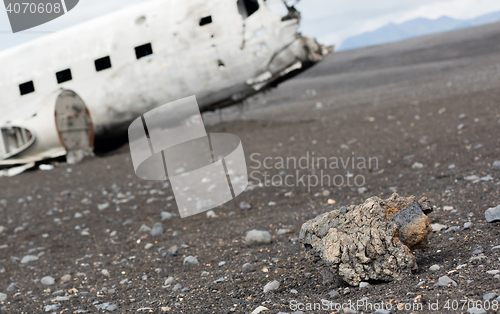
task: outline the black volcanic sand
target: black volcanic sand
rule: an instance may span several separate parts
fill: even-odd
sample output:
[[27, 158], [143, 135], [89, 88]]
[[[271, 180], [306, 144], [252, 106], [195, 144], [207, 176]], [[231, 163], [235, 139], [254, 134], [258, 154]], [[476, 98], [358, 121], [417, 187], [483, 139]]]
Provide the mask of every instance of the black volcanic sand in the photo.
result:
[[[59, 162], [52, 171], [29, 171], [13, 178], [0, 178], [0, 198], [8, 202], [0, 206], [0, 224], [6, 228], [0, 236], [0, 291], [9, 297], [0, 306], [0, 313], [44, 313], [46, 305], [61, 304], [55, 313], [99, 313], [97, 305], [108, 302], [117, 305], [116, 313], [250, 313], [260, 305], [267, 307], [270, 313], [294, 313], [293, 301], [319, 303], [323, 299], [341, 303], [355, 303], [366, 296], [369, 303], [422, 304], [422, 309], [395, 311], [409, 313], [465, 313], [488, 293], [500, 291], [500, 281], [487, 271], [499, 269], [500, 249], [491, 249], [499, 244], [499, 223], [486, 223], [484, 211], [500, 203], [500, 172], [492, 169], [493, 162], [500, 159], [500, 23], [486, 26], [424, 37], [399, 43], [333, 54], [317, 66], [270, 92], [250, 100], [242, 107], [204, 115], [208, 131], [235, 133], [242, 139], [250, 174], [268, 156], [267, 165], [276, 166], [277, 158], [309, 156], [347, 158], [377, 158], [371, 169], [325, 169], [324, 164], [284, 169], [261, 169], [278, 181], [287, 175], [298, 176], [338, 175], [345, 180], [348, 170], [353, 176], [341, 186], [307, 187], [288, 181], [292, 186], [272, 186], [267, 182], [243, 193], [236, 200], [214, 210], [218, 217], [208, 219], [205, 213], [182, 219], [176, 217], [162, 222], [166, 232], [157, 238], [138, 232], [143, 223], [150, 227], [161, 219], [161, 211], [177, 212], [172, 190], [161, 182], [146, 182], [134, 177], [128, 146], [72, 166]], [[296, 239], [303, 222], [341, 206], [361, 203], [370, 196], [389, 197], [395, 189], [402, 196], [427, 196], [437, 208], [429, 216], [431, 223], [460, 227], [458, 231], [431, 233], [428, 248], [415, 251], [418, 267], [409, 278], [391, 283], [374, 282], [367, 288], [350, 287], [350, 293], [344, 294], [346, 283], [323, 275], [327, 266], [312, 264]], [[270, 231], [272, 243], [248, 247], [244, 241], [245, 232], [253, 229]], [[438, 278], [447, 274], [458, 286], [433, 287]], [[201, 264], [190, 268], [183, 267], [183, 259], [189, 255], [196, 256]], [[276, 291], [264, 294], [263, 287], [275, 279], [281, 284]], [[174, 245], [179, 245], [178, 257], [165, 257], [161, 254]], [[51, 275], [57, 281], [51, 286], [41, 285], [40, 278]], [[21, 264], [20, 259], [29, 254], [40, 255], [37, 261]], [[475, 182], [464, 178], [473, 175], [481, 178], [491, 174], [492, 180]], [[240, 201], [247, 201], [254, 207], [247, 212], [239, 209]], [[242, 273], [243, 263], [253, 263], [255, 272]], [[477, 247], [482, 247], [483, 259], [471, 260]], [[364, 176], [366, 190], [360, 189], [352, 181], [357, 176], [359, 184]], [[56, 290], [60, 296], [69, 296], [69, 300], [54, 301]], [[169, 287], [163, 284], [169, 275], [176, 279]], [[434, 263], [442, 266], [436, 273], [428, 270]], [[61, 283], [61, 276], [71, 274], [70, 282]], [[304, 313], [331, 313], [336, 311], [313, 310]], [[290, 233], [278, 235], [278, 229], [291, 229]], [[20, 290], [6, 291], [13, 282]], [[101, 211], [97, 205], [107, 203], [111, 206]], [[473, 222], [473, 228], [464, 230], [463, 224]], [[360, 306], [357, 313], [373, 313]], [[253, 172], [253, 184], [262, 177]], [[333, 289], [341, 294], [336, 297], [328, 295]], [[183, 287], [176, 291], [171, 290], [176, 283]], [[119, 205], [112, 201], [129, 199]], [[440, 307], [429, 311], [430, 304]], [[83, 218], [73, 218], [78, 211]], [[154, 245], [146, 251], [146, 243]], [[88, 228], [89, 235], [80, 234]], [[102, 275], [105, 268], [110, 275]]]

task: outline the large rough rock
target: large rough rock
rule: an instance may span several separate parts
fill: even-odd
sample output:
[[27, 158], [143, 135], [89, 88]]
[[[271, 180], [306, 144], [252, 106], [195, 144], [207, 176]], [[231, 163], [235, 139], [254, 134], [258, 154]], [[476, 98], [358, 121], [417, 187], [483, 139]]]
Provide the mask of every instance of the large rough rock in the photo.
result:
[[352, 205], [342, 211], [338, 209], [321, 215], [303, 224], [299, 238], [315, 261], [323, 260], [326, 264], [331, 266], [333, 271], [353, 286], [358, 286], [361, 281], [386, 281], [399, 280], [407, 276], [417, 267], [415, 258], [409, 249], [424, 247], [427, 243], [427, 234], [433, 231], [425, 214], [433, 210], [425, 198], [415, 202], [415, 197], [404, 198], [394, 193], [389, 199], [383, 200], [377, 197], [372, 197], [360, 205]]

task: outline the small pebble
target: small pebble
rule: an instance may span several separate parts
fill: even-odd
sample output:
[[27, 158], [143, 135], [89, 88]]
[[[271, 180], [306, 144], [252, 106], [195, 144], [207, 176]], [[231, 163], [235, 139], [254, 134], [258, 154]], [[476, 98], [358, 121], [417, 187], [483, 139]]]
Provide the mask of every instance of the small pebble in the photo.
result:
[[175, 215], [169, 212], [167, 212], [163, 211], [162, 213], [161, 211], [161, 220], [163, 221], [168, 220], [174, 217]]
[[245, 263], [242, 267], [242, 271], [245, 273], [251, 272], [255, 271], [255, 269], [253, 265], [249, 263]]
[[23, 257], [21, 261], [21, 264], [26, 264], [30, 262], [39, 260], [38, 256], [31, 255], [27, 255]]
[[207, 219], [208, 218], [216, 218], [218, 217], [214, 211], [212, 210], [210, 210], [206, 212]]
[[431, 271], [438, 271], [440, 268], [440, 266], [438, 265], [433, 265], [428, 269]]
[[276, 290], [279, 288], [280, 284], [278, 281], [275, 280], [265, 285], [263, 290], [265, 294], [266, 293]]
[[239, 203], [241, 204], [239, 205], [241, 210], [246, 211], [252, 209], [252, 205], [247, 202], [243, 201]]
[[449, 285], [450, 284], [454, 286], [457, 286], [457, 283], [453, 280], [447, 276], [444, 276], [439, 278], [437, 283], [434, 284], [435, 287], [443, 286], [445, 287]]
[[165, 286], [172, 284], [175, 280], [174, 278], [170, 276], [170, 277], [167, 278], [164, 283]]
[[44, 285], [53, 285], [55, 282], [54, 278], [50, 276], [46, 276], [44, 277], [39, 281]]
[[67, 274], [63, 276], [62, 275], [61, 280], [63, 282], [69, 282], [71, 279], [71, 275]]
[[199, 262], [196, 257], [192, 256], [188, 256], [184, 259], [183, 264], [186, 267], [190, 267], [195, 266], [199, 264]]
[[271, 237], [270, 233], [266, 231], [252, 230], [247, 233], [245, 240], [246, 244], [250, 245], [257, 244], [267, 244], [271, 242]]
[[155, 237], [158, 236], [162, 235], [164, 233], [164, 229], [162, 223], [160, 222], [158, 222], [154, 224], [152, 230], [151, 228], [150, 234]]
[[340, 295], [338, 291], [334, 290], [331, 291], [327, 294], [332, 298], [338, 297]]
[[360, 288], [364, 288], [369, 286], [371, 285], [367, 282], [360, 282], [359, 287]]

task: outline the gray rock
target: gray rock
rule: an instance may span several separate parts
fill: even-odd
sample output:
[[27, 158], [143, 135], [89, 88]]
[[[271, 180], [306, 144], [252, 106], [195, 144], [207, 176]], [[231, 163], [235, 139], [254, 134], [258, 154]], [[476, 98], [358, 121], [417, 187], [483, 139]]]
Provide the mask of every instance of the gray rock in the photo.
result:
[[331, 291], [327, 294], [332, 298], [338, 297], [340, 295], [338, 291], [334, 290]]
[[225, 281], [227, 280], [223, 277], [220, 278], [214, 281], [214, 283], [220, 283]]
[[63, 282], [69, 282], [71, 279], [71, 275], [67, 274], [63, 276], [62, 275], [61, 280]]
[[367, 282], [360, 282], [359, 284], [359, 288], [365, 288], [371, 285]]
[[499, 161], [495, 161], [492, 166], [493, 169], [496, 170], [500, 171], [500, 159]]
[[192, 256], [188, 256], [184, 259], [183, 264], [186, 267], [198, 266], [199, 262], [196, 257]]
[[448, 227], [445, 225], [440, 224], [436, 223], [437, 224], [431, 224], [431, 225], [433, 232], [438, 232]]
[[210, 275], [210, 273], [206, 271], [204, 271], [201, 273], [201, 277], [206, 277]]
[[483, 297], [484, 302], [485, 301], [490, 300], [496, 297], [498, 295], [495, 293], [487, 293], [489, 294], [485, 294]]
[[218, 217], [214, 211], [212, 210], [210, 210], [206, 212], [207, 219], [208, 218], [216, 218]]
[[7, 294], [1, 293], [0, 294], [0, 302], [3, 302], [7, 300]]
[[175, 245], [171, 247], [167, 250], [166, 255], [172, 257], [174, 257], [178, 255], [178, 247], [179, 246]]
[[102, 269], [101, 273], [105, 276], [108, 277], [110, 276], [110, 274], [108, 270], [106, 269]]
[[99, 211], [102, 211], [106, 209], [110, 206], [110, 204], [106, 202], [107, 203], [99, 204], [97, 206]]
[[496, 206], [496, 207], [488, 209], [485, 213], [485, 218], [489, 223], [497, 221], [500, 221], [500, 205]]
[[249, 263], [245, 263], [242, 267], [242, 271], [245, 273], [251, 272], [255, 271], [255, 269], [253, 265]]
[[163, 211], [162, 213], [161, 211], [161, 220], [163, 221], [168, 220], [176, 216], [175, 215], [175, 214], [168, 212]]
[[445, 232], [446, 233], [459, 231], [460, 229], [460, 227], [456, 226], [452, 226], [448, 228]]
[[444, 277], [439, 277], [438, 282], [433, 285], [436, 287], [442, 286], [444, 287], [448, 286], [450, 284], [454, 286], [457, 286], [457, 283], [453, 280], [447, 276], [442, 276]]
[[60, 308], [62, 306], [59, 304], [54, 304], [50, 305], [46, 305], [44, 308], [44, 311], [47, 312], [51, 312], [56, 310]]
[[182, 288], [181, 283], [180, 285], [179, 283], [175, 285], [172, 289], [172, 291], [176, 291]]
[[265, 285], [263, 290], [265, 294], [266, 293], [277, 290], [279, 288], [280, 284], [278, 281], [275, 280]]
[[82, 218], [83, 216], [81, 213], [77, 212], [76, 212], [74, 216], [75, 219]]
[[28, 255], [24, 256], [21, 260], [21, 264], [26, 264], [30, 262], [39, 260], [38, 256], [32, 255]]
[[473, 227], [473, 223], [471, 222], [466, 222], [465, 224], [464, 222], [464, 226], [463, 229], [465, 230], [469, 229]]
[[[378, 197], [369, 198], [363, 204], [349, 206], [347, 213], [343, 214], [338, 210], [323, 214], [303, 224], [299, 236], [307, 252], [316, 260], [321, 260], [330, 266], [331, 271], [353, 286], [358, 286], [361, 281], [385, 281], [400, 280], [410, 275], [416, 264], [415, 257], [411, 253], [411, 248], [427, 244], [427, 235], [431, 230], [428, 219], [423, 210], [427, 208], [428, 201], [424, 199], [416, 202], [414, 197], [410, 198], [401, 197], [394, 193], [389, 199], [383, 200]], [[396, 241], [385, 240], [394, 238], [395, 230], [399, 231], [400, 238]], [[403, 208], [393, 211], [400, 203], [409, 204]], [[392, 214], [387, 218], [386, 211]]]
[[119, 308], [118, 307], [116, 304], [110, 303], [102, 303], [104, 304], [96, 305], [96, 308], [103, 310], [110, 311], [114, 311]]
[[154, 237], [162, 235], [164, 233], [164, 229], [162, 223], [160, 222], [158, 222], [154, 224], [152, 229], [150, 233]]
[[298, 294], [298, 291], [296, 289], [292, 289], [291, 288], [290, 293], [294, 294]]
[[422, 163], [416, 162], [410, 167], [414, 170], [419, 170], [423, 168], [425, 166]]
[[42, 278], [40, 282], [44, 285], [53, 285], [55, 282], [54, 278], [50, 276], [46, 276]]
[[345, 206], [343, 206], [339, 209], [341, 213], [345, 215], [347, 212], [347, 207]]
[[241, 210], [246, 211], [252, 209], [252, 205], [247, 202], [243, 201], [239, 203], [241, 204], [239, 205]]
[[479, 254], [483, 252], [484, 251], [483, 247], [479, 246], [477, 247], [476, 247], [472, 253], [473, 254]]
[[144, 224], [139, 228], [139, 232], [142, 233], [149, 233], [151, 232], [151, 228]]
[[250, 245], [257, 244], [267, 244], [271, 242], [271, 237], [270, 233], [266, 231], [252, 230], [247, 233], [245, 240], [246, 244]]
[[66, 302], [70, 300], [70, 297], [62, 296], [57, 296], [54, 300], [57, 302]]
[[277, 231], [277, 235], [282, 235], [287, 234], [292, 232], [292, 230], [290, 229], [280, 229]]
[[428, 269], [431, 271], [438, 271], [440, 268], [440, 266], [438, 265], [433, 265]]
[[469, 181], [473, 181], [475, 182], [480, 180], [480, 178], [476, 175], [471, 175], [466, 177], [465, 176], [465, 180]]
[[251, 314], [260, 314], [260, 313], [265, 311], [269, 311], [269, 309], [263, 306], [258, 306], [256, 309], [251, 312]]
[[467, 313], [472, 314], [487, 314], [487, 313], [484, 309], [475, 307], [471, 308], [470, 307], [467, 311]]
[[391, 312], [390, 310], [382, 309], [378, 309], [373, 313], [376, 314], [390, 314]]
[[359, 194], [363, 194], [367, 192], [369, 190], [365, 187], [361, 187], [357, 189], [357, 190]]
[[222, 261], [218, 263], [219, 268], [220, 267], [225, 265], [226, 263], [226, 261]]
[[170, 276], [170, 277], [167, 278], [164, 283], [165, 286], [172, 284], [175, 280], [174, 278]]
[[16, 291], [20, 289], [17, 285], [16, 283], [12, 283], [7, 287], [6, 291], [7, 289], [7, 292], [11, 292]]

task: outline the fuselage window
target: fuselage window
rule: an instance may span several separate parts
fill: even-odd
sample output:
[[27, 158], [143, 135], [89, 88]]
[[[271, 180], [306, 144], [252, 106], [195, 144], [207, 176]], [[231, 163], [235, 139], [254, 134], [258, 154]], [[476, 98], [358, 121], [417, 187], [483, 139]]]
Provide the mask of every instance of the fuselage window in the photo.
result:
[[136, 55], [137, 59], [139, 59], [153, 54], [153, 51], [151, 43], [147, 43], [149, 44], [142, 45], [135, 48]]
[[212, 16], [206, 16], [208, 17], [203, 17], [200, 21], [199, 25], [202, 26], [207, 25], [212, 23]]
[[72, 76], [71, 71], [70, 69], [67, 69], [56, 73], [56, 76], [58, 84], [59, 84], [72, 80]]
[[97, 72], [107, 69], [112, 67], [110, 58], [111, 57], [108, 56], [95, 60], [95, 67]]
[[24, 95], [34, 92], [35, 90], [33, 81], [30, 81], [19, 85], [20, 92], [21, 96]]
[[250, 16], [256, 12], [259, 8], [259, 4], [257, 0], [238, 0], [237, 3], [238, 10], [244, 19], [248, 18]]

